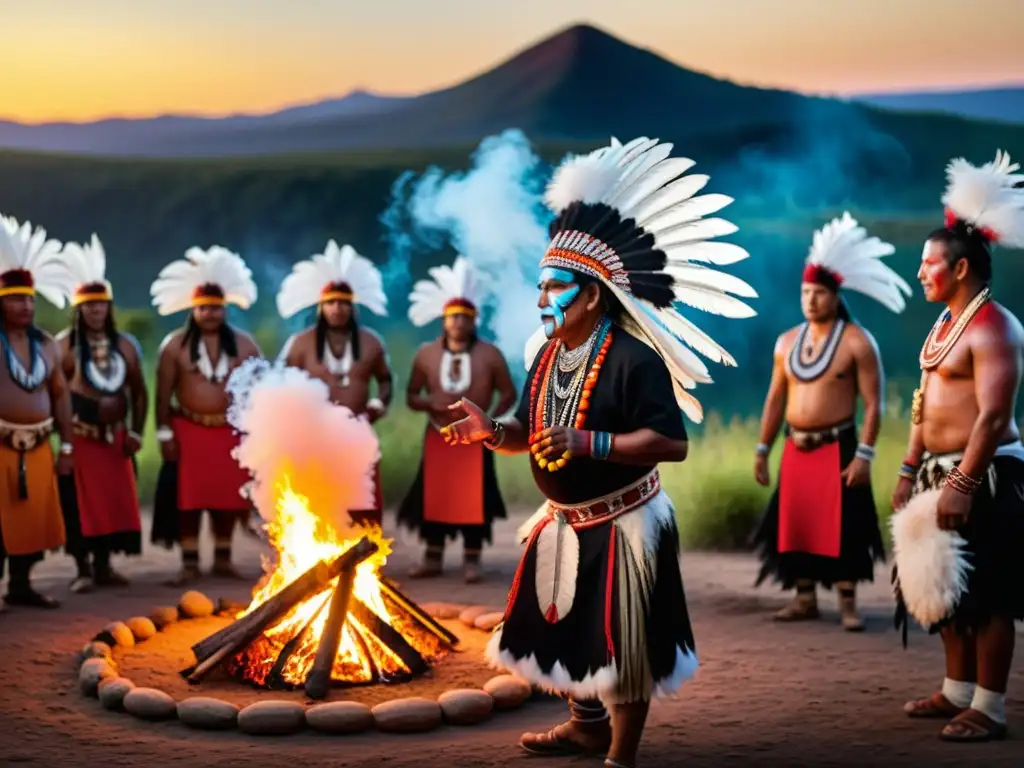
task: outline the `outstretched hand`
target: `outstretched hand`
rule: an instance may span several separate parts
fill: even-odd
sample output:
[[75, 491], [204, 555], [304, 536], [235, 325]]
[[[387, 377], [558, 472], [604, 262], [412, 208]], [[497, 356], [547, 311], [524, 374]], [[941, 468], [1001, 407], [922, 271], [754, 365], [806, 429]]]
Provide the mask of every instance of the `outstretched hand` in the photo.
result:
[[493, 437], [495, 433], [495, 427], [493, 419], [484, 411], [470, 400], [463, 398], [447, 407], [449, 412], [456, 417], [455, 421], [440, 429], [440, 434], [449, 445], [478, 443]]

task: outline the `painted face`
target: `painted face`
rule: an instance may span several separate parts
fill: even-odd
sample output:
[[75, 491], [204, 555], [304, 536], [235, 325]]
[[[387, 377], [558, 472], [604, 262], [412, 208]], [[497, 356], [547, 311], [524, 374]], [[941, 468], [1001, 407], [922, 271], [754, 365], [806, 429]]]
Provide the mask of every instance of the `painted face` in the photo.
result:
[[565, 325], [565, 312], [578, 296], [580, 292], [580, 286], [576, 282], [576, 277], [571, 271], [550, 267], [546, 267], [541, 270], [538, 286], [541, 293], [538, 305], [541, 310], [541, 320], [547, 337], [551, 338]]
[[96, 332], [103, 330], [110, 310], [110, 302], [106, 301], [90, 301], [82, 304], [80, 308], [81, 315], [86, 326], [90, 330]]
[[218, 330], [223, 324], [225, 320], [226, 308], [221, 305], [204, 305], [193, 308], [193, 316], [200, 329], [205, 332], [212, 332]]
[[805, 319], [811, 322], [817, 322], [826, 321], [837, 313], [838, 296], [826, 287], [817, 283], [803, 282], [801, 288], [801, 309]]
[[0, 305], [2, 305], [2, 316], [4, 324], [10, 327], [22, 329], [28, 327], [34, 322], [35, 296], [15, 294], [0, 298]]
[[925, 299], [930, 302], [945, 302], [955, 290], [956, 284], [956, 277], [947, 260], [947, 244], [936, 241], [927, 241], [924, 246], [920, 265], [917, 276], [921, 284]]
[[353, 309], [351, 302], [335, 299], [321, 303], [321, 311], [328, 328], [339, 328], [344, 327], [348, 324], [352, 317]]

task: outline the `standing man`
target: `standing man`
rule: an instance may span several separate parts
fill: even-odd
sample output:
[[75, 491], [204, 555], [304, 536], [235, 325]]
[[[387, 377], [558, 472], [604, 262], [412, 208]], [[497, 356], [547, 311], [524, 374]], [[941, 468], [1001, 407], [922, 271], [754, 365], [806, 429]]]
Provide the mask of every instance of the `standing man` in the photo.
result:
[[699, 421], [701, 406], [685, 389], [710, 380], [705, 365], [685, 344], [691, 344], [716, 360], [734, 365], [728, 354], [672, 307], [678, 301], [733, 317], [750, 317], [754, 311], [728, 293], [754, 297], [754, 290], [733, 276], [690, 262], [732, 263], [748, 256], [739, 246], [703, 241], [736, 229], [721, 219], [700, 220], [703, 214], [720, 210], [732, 200], [724, 195], [692, 196], [707, 183], [707, 176], [680, 176], [693, 162], [668, 156], [671, 146], [641, 138], [569, 160], [557, 170], [545, 197], [556, 216], [538, 279], [542, 330], [528, 347], [529, 376], [514, 418], [498, 423], [465, 397], [451, 409], [461, 418], [445, 430], [448, 442], [478, 444], [506, 453], [531, 452], [532, 475], [548, 501], [522, 529], [527, 547], [510, 591], [504, 618], [486, 649], [489, 661], [570, 698], [571, 720], [543, 734], [524, 734], [520, 746], [539, 755], [606, 754], [605, 766], [631, 768], [635, 763], [652, 695], [673, 695], [698, 667], [679, 563], [679, 540], [672, 503], [660, 485], [658, 464], [685, 460], [689, 447], [681, 409]]
[[77, 574], [70, 591], [77, 593], [89, 591], [93, 586], [127, 586], [128, 580], [110, 566], [111, 554], [140, 555], [141, 551], [141, 524], [134, 458], [140, 449], [148, 404], [146, 387], [141, 366], [142, 351], [136, 339], [116, 329], [112, 289], [105, 277], [106, 260], [102, 245], [94, 233], [90, 244], [67, 243], [63, 254], [75, 284], [68, 298], [73, 308], [71, 326], [58, 335], [64, 373], [70, 384], [75, 462], [74, 474], [58, 478], [67, 536], [66, 549], [76, 560]]
[[[990, 298], [993, 244], [1024, 249], [1024, 189], [1013, 187], [1023, 179], [1001, 151], [994, 162], [977, 169], [960, 158], [948, 165], [948, 185], [942, 201], [946, 209], [945, 226], [927, 237], [918, 274], [927, 301], [946, 305], [920, 350], [921, 386], [914, 394], [909, 444], [893, 499], [893, 510], [902, 510], [912, 495], [921, 494], [934, 509], [928, 516], [942, 531], [956, 531], [965, 542], [966, 588], [957, 598], [953, 584], [935, 584], [948, 608], [947, 616], [928, 628], [941, 634], [946, 658], [946, 676], [940, 691], [904, 706], [908, 716], [949, 719], [940, 736], [949, 741], [985, 741], [1004, 738], [1007, 732], [1004, 701], [1015, 641], [1014, 622], [1024, 619], [1024, 449], [1014, 417], [1024, 361], [1024, 330], [1017, 318]], [[908, 621], [897, 571], [894, 575], [901, 623]], [[912, 564], [933, 574], [936, 567], [922, 558]], [[904, 542], [893, 538], [898, 553]]]
[[[289, 337], [278, 358], [287, 365], [299, 368], [328, 385], [332, 402], [347, 407], [356, 415], [364, 415], [372, 424], [384, 416], [390, 404], [392, 395], [392, 375], [383, 340], [370, 329], [360, 324], [354, 306], [357, 302], [383, 318], [387, 313], [387, 301], [380, 272], [370, 260], [360, 255], [349, 245], [340, 247], [331, 239], [322, 253], [297, 264], [283, 282], [277, 297], [277, 307], [282, 318], [287, 319], [313, 306], [317, 307], [315, 325]], [[383, 503], [378, 462], [374, 472], [375, 508], [354, 515], [361, 520], [382, 525]], [[371, 384], [376, 381], [377, 395], [371, 398]]]
[[[784, 420], [787, 428], [778, 484], [754, 536], [763, 563], [756, 584], [771, 576], [786, 589], [796, 588], [795, 600], [775, 614], [776, 621], [819, 619], [815, 584], [838, 588], [842, 627], [851, 632], [865, 628], [856, 608], [856, 582], [874, 580], [874, 561], [885, 557], [871, 485], [871, 469], [884, 399], [882, 365], [876, 343], [867, 330], [854, 322], [840, 294], [840, 287], [860, 292], [899, 314], [911, 288], [879, 258], [894, 253], [894, 247], [868, 234], [847, 212], [816, 232], [803, 275], [801, 306], [806, 322], [781, 334], [775, 345], [773, 373], [762, 416], [760, 442], [756, 449], [754, 476], [759, 485], [769, 486], [768, 455]], [[858, 443], [855, 418], [859, 398], [864, 403], [864, 419]]]
[[418, 281], [410, 295], [409, 320], [419, 328], [441, 317], [444, 330], [439, 338], [420, 347], [414, 359], [407, 391], [407, 404], [412, 410], [427, 413], [428, 421], [419, 471], [398, 512], [398, 523], [418, 533], [427, 546], [423, 563], [410, 574], [414, 579], [441, 575], [446, 540], [462, 533], [464, 550], [463, 577], [468, 584], [481, 581], [479, 566], [483, 544], [491, 541], [492, 521], [507, 516], [497, 481], [493, 455], [479, 444], [447, 449], [438, 431], [454, 419], [450, 406], [464, 396], [499, 417], [515, 404], [516, 392], [507, 363], [497, 347], [477, 338], [476, 276], [470, 262], [460, 255], [451, 267], [443, 266], [430, 269], [431, 280]]
[[[157, 370], [156, 399], [157, 434], [166, 473], [157, 490], [172, 498], [157, 497], [152, 539], [167, 546], [180, 541], [183, 568], [173, 583], [180, 586], [199, 577], [198, 541], [202, 511], [209, 511], [215, 540], [213, 574], [237, 579], [239, 575], [231, 561], [233, 533], [236, 521], [244, 522], [251, 508], [241, 489], [251, 479], [232, 456], [239, 439], [225, 417], [231, 401], [224, 388], [232, 371], [248, 358], [262, 356], [253, 338], [226, 321], [226, 305], [232, 303], [244, 310], [256, 302], [257, 290], [250, 270], [239, 256], [218, 245], [206, 251], [194, 246], [180, 259], [164, 268], [150, 290], [160, 315], [189, 311], [185, 327], [168, 335], [161, 345]], [[176, 482], [166, 479], [176, 473]]]
[[66, 543], [50, 436], [56, 426], [62, 440], [56, 460], [56, 472], [64, 476], [72, 472], [72, 423], [67, 383], [61, 367], [59, 347], [53, 339], [34, 325], [36, 293], [42, 295], [59, 308], [63, 307], [70, 278], [60, 258], [61, 243], [46, 238], [46, 231], [27, 222], [20, 226], [14, 219], [0, 216], [0, 414], [0, 576], [6, 559], [9, 564], [8, 590], [4, 598], [5, 604], [46, 608], [59, 608], [58, 600], [33, 590], [29, 574], [34, 564], [42, 560], [46, 551], [57, 549]]

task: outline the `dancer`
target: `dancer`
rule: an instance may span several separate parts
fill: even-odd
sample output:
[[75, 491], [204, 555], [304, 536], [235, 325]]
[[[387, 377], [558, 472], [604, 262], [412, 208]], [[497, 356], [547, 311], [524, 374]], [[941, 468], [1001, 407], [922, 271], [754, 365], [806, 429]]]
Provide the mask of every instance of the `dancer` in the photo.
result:
[[607, 752], [606, 766], [634, 765], [652, 695], [672, 694], [696, 672], [698, 665], [679, 564], [679, 540], [672, 503], [661, 487], [657, 465], [685, 460], [689, 446], [680, 408], [694, 421], [702, 420], [700, 403], [685, 390], [710, 381], [706, 366], [685, 344], [721, 364], [736, 365], [724, 350], [672, 307], [678, 301], [729, 317], [751, 317], [755, 312], [731, 294], [754, 298], [754, 289], [735, 277], [695, 263], [730, 264], [749, 255], [737, 245], [704, 241], [737, 230], [722, 218], [700, 219], [732, 202], [722, 194], [694, 196], [709, 180], [703, 175], [681, 176], [694, 161], [668, 157], [672, 145], [642, 138], [566, 161], [556, 172], [545, 198], [556, 215], [538, 279], [542, 327], [526, 347], [530, 373], [514, 418], [497, 423], [465, 397], [452, 410], [462, 418], [446, 430], [450, 443], [480, 443], [506, 454], [531, 450], [533, 478], [548, 500], [520, 531], [528, 543], [509, 594], [504, 620], [491, 639], [486, 653], [493, 664], [570, 698], [571, 720], [544, 734], [524, 734], [521, 744], [528, 752], [549, 755]]
[[479, 566], [483, 545], [491, 541], [493, 520], [507, 517], [497, 480], [493, 455], [478, 445], [461, 446], [454, 451], [445, 447], [439, 431], [454, 419], [449, 407], [464, 396], [479, 404], [495, 416], [502, 416], [515, 404], [516, 392], [507, 363], [497, 347], [478, 338], [477, 277], [470, 262], [460, 255], [451, 267], [441, 266], [430, 270], [431, 280], [421, 280], [412, 288], [409, 318], [419, 328], [441, 317], [444, 324], [441, 337], [420, 347], [414, 359], [406, 396], [409, 408], [429, 415], [419, 471], [398, 512], [398, 524], [418, 532], [426, 547], [423, 563], [410, 574], [416, 579], [441, 575], [446, 539], [454, 539], [461, 531], [464, 549], [463, 576], [467, 583], [477, 583], [482, 579]]
[[[837, 588], [843, 629], [860, 632], [865, 627], [856, 607], [856, 582], [873, 581], [874, 562], [886, 559], [871, 486], [871, 463], [874, 457], [884, 399], [882, 362], [873, 336], [852, 319], [839, 288], [861, 292], [897, 314], [903, 311], [910, 286], [880, 259], [895, 252], [893, 246], [869, 235], [847, 212], [816, 232], [802, 277], [801, 306], [806, 322], [781, 334], [775, 345], [772, 377], [764, 407], [754, 466], [755, 479], [761, 486], [769, 486], [768, 456], [784, 420], [787, 429], [778, 484], [753, 537], [763, 563], [756, 584], [771, 576], [786, 589], [796, 588], [795, 600], [775, 614], [776, 621], [819, 619], [815, 584]], [[865, 406], [859, 441], [855, 419], [859, 399]]]
[[154, 511], [153, 542], [170, 547], [180, 542], [183, 568], [172, 583], [179, 586], [199, 577], [198, 537], [203, 509], [209, 511], [215, 540], [213, 574], [240, 579], [231, 561], [233, 533], [236, 521], [245, 522], [251, 508], [241, 489], [251, 480], [232, 455], [239, 439], [225, 417], [231, 400], [224, 389], [231, 371], [250, 357], [262, 356], [252, 337], [226, 322], [226, 303], [247, 309], [256, 301], [257, 291], [251, 272], [239, 256], [218, 245], [206, 251], [194, 246], [180, 259], [164, 268], [150, 289], [160, 316], [189, 311], [185, 326], [167, 336], [161, 345], [157, 371], [156, 400], [157, 435], [164, 464], [158, 484]]
[[[946, 210], [945, 226], [933, 232], [926, 241], [918, 274], [927, 301], [946, 305], [920, 350], [921, 384], [914, 396], [909, 444], [894, 497], [894, 541], [898, 569], [894, 574], [899, 608], [896, 622], [906, 627], [908, 609], [919, 616], [910, 590], [927, 582], [941, 560], [925, 556], [931, 549], [912, 559], [900, 559], [901, 552], [922, 548], [922, 537], [935, 543], [957, 531], [967, 565], [950, 569], [925, 598], [939, 599], [944, 610], [928, 628], [942, 634], [947, 670], [941, 690], [904, 706], [908, 716], [949, 719], [940, 736], [950, 741], [984, 741], [1006, 737], [1004, 699], [1014, 646], [1014, 621], [1024, 617], [1024, 452], [1014, 414], [1024, 358], [1024, 330], [1015, 316], [991, 299], [992, 245], [1024, 249], [1024, 190], [1013, 186], [1024, 179], [1001, 151], [994, 162], [977, 168], [958, 158], [947, 167], [948, 185], [942, 200]], [[929, 526], [914, 532], [900, 523], [920, 514]]]
[[[277, 297], [277, 307], [282, 318], [287, 319], [311, 307], [317, 306], [315, 325], [289, 337], [278, 358], [289, 366], [300, 368], [328, 385], [332, 402], [347, 407], [357, 416], [364, 415], [373, 424], [385, 415], [392, 399], [392, 374], [383, 340], [372, 330], [360, 324], [354, 304], [361, 304], [378, 316], [387, 316], [387, 300], [380, 273], [370, 260], [360, 255], [349, 245], [339, 246], [331, 239], [322, 253], [295, 265], [283, 282]], [[351, 513], [356, 520], [381, 525], [383, 505], [379, 464], [374, 471], [375, 500], [374, 509]], [[371, 397], [371, 382], [376, 382], [377, 396]]]
[[60, 352], [55, 340], [34, 325], [36, 294], [62, 309], [70, 277], [60, 255], [62, 244], [47, 237], [45, 230], [0, 215], [0, 349], [3, 357], [0, 380], [0, 577], [6, 560], [10, 567], [5, 604], [45, 608], [59, 608], [58, 600], [35, 591], [30, 582], [31, 567], [44, 558], [44, 552], [64, 546], [65, 535], [50, 437], [56, 424], [61, 439], [56, 461], [56, 472], [62, 475], [72, 472], [72, 423], [67, 384], [60, 363]]
[[117, 330], [111, 284], [105, 279], [106, 259], [102, 245], [94, 233], [90, 244], [65, 244], [63, 255], [75, 282], [68, 299], [73, 309], [71, 326], [58, 335], [64, 373], [70, 384], [76, 462], [73, 474], [58, 478], [67, 537], [66, 551], [74, 557], [78, 572], [70, 587], [74, 594], [89, 591], [94, 586], [127, 586], [128, 580], [110, 566], [111, 554], [137, 555], [141, 553], [141, 523], [134, 457], [141, 447], [148, 403], [147, 392], [141, 366], [142, 351], [135, 337]]

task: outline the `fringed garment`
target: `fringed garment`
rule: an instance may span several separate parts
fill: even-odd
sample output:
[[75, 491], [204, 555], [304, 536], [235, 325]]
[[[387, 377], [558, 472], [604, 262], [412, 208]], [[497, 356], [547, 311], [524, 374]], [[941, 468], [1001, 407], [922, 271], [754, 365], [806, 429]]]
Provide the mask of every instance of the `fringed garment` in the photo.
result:
[[[963, 550], [968, 566], [966, 588], [955, 606], [946, 618], [928, 627], [928, 631], [933, 634], [951, 625], [960, 633], [984, 626], [993, 615], [1024, 621], [1024, 445], [1018, 440], [998, 447], [982, 484], [974, 495], [967, 522], [958, 532], [965, 542]], [[944, 487], [946, 475], [963, 459], [963, 452], [941, 454], [925, 453], [914, 487], [914, 494]], [[905, 646], [909, 617], [899, 585], [899, 570], [893, 566], [892, 579], [896, 600], [895, 625], [901, 631]]]
[[838, 582], [874, 581], [874, 562], [884, 562], [886, 557], [871, 484], [847, 487], [840, 474], [854, 458], [857, 442], [855, 423], [851, 421], [831, 428], [797, 432], [788, 428], [777, 486], [751, 539], [762, 563], [756, 582], [757, 586], [770, 577], [785, 589], [792, 589], [799, 580], [813, 581], [827, 588]]

